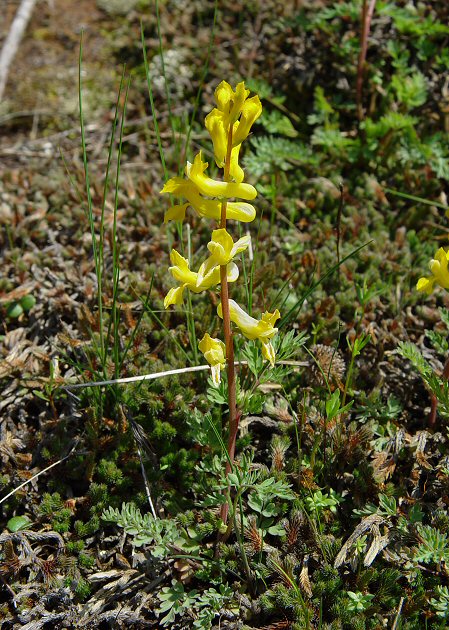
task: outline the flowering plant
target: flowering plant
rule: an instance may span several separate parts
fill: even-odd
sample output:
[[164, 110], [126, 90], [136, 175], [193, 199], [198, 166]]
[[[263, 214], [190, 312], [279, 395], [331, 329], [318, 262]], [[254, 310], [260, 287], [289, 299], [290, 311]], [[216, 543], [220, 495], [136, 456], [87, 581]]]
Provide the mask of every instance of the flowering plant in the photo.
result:
[[[242, 142], [247, 138], [253, 124], [262, 113], [262, 106], [258, 95], [249, 98], [250, 92], [241, 81], [234, 89], [223, 80], [215, 90], [216, 107], [205, 117], [205, 125], [212, 139], [215, 162], [224, 171], [222, 181], [209, 178], [206, 172], [209, 163], [203, 161], [201, 150], [185, 168], [185, 178], [177, 177], [169, 179], [161, 190], [161, 194], [169, 193], [182, 203], [171, 206], [165, 213], [164, 223], [172, 220], [184, 221], [187, 209], [192, 208], [199, 216], [211, 218], [219, 223], [218, 228], [213, 230], [208, 245], [209, 255], [195, 272], [190, 269], [189, 262], [176, 251], [172, 250], [170, 272], [179, 285], [170, 290], [164, 300], [165, 308], [182, 303], [185, 289], [198, 293], [220, 285], [221, 300], [217, 310], [219, 316], [223, 321], [224, 342], [211, 336], [206, 332], [199, 343], [199, 348], [210, 365], [214, 385], [220, 384], [220, 372], [227, 364], [229, 414], [228, 471], [233, 460], [239, 418], [236, 407], [236, 390], [233, 341], [231, 327], [232, 321], [247, 339], [258, 339], [262, 345], [262, 356], [274, 366], [275, 352], [271, 342], [277, 331], [274, 325], [280, 316], [278, 309], [273, 313], [265, 312], [259, 321], [251, 316], [233, 300], [229, 299], [228, 283], [236, 281], [239, 275], [238, 267], [234, 261], [235, 257], [248, 248], [250, 241], [249, 234], [235, 241], [227, 230], [227, 219], [248, 223], [254, 220], [256, 213], [254, 206], [248, 202], [255, 199], [257, 192], [253, 186], [243, 181], [245, 174], [239, 163], [239, 155]], [[221, 517], [226, 521], [227, 511], [225, 507]]]

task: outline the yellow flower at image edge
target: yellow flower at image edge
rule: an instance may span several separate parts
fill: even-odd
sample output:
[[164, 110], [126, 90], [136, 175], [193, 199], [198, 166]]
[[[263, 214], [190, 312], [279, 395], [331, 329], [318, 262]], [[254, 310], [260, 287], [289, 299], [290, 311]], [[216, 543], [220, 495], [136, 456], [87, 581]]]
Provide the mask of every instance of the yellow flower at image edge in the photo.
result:
[[429, 264], [429, 268], [432, 274], [430, 278], [423, 277], [418, 280], [416, 287], [418, 291], [423, 291], [430, 295], [434, 289], [435, 283], [443, 288], [449, 289], [449, 272], [448, 268], [449, 258], [449, 252], [446, 252], [442, 247], [435, 253], [435, 259], [432, 259]]
[[204, 354], [205, 358], [211, 367], [211, 372], [212, 380], [215, 386], [218, 386], [221, 381], [220, 370], [225, 367], [226, 362], [225, 353], [225, 344], [217, 338], [211, 338], [209, 334], [205, 333], [198, 345], [200, 351]]
[[[278, 329], [274, 327], [275, 322], [280, 318], [280, 313], [277, 308], [273, 313], [265, 312], [259, 321], [248, 314], [233, 300], [229, 300], [230, 320], [236, 324], [244, 336], [249, 339], [258, 339], [262, 345], [262, 355], [273, 367], [275, 362], [275, 352], [270, 340], [277, 334]], [[216, 311], [221, 319], [223, 317], [222, 306], [220, 302]]]

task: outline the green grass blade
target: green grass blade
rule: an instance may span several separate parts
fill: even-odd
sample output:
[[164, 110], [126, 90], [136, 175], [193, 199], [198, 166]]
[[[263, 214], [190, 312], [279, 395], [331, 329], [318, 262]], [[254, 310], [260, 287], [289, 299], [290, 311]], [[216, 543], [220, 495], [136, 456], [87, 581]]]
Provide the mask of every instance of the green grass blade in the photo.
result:
[[400, 192], [389, 188], [385, 188], [385, 192], [405, 199], [421, 203], [427, 205], [434, 206], [447, 211], [449, 210], [449, 206], [442, 203], [438, 201], [434, 201], [406, 193]]

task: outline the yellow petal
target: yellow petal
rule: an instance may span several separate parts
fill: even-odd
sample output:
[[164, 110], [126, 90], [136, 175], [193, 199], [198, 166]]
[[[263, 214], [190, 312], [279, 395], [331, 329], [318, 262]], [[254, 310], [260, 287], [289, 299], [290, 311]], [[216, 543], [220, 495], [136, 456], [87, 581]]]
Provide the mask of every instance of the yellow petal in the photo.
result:
[[261, 319], [265, 322], [270, 325], [274, 325], [276, 321], [280, 318], [280, 313], [278, 309], [277, 309], [273, 312], [275, 313], [264, 312]]
[[237, 265], [232, 262], [227, 265], [227, 278], [228, 282], [234, 282], [238, 279], [239, 275], [239, 271]]
[[193, 284], [195, 287], [197, 277], [196, 273], [195, 273], [190, 270], [188, 260], [181, 256], [176, 250], [172, 250], [170, 257], [172, 265], [169, 270], [175, 280], [189, 287]]
[[170, 260], [172, 264], [172, 265], [177, 266], [183, 269], [189, 269], [189, 263], [187, 259], [185, 258], [180, 254], [176, 250], [172, 249], [170, 255]]
[[254, 96], [246, 101], [243, 106], [238, 128], [233, 136], [233, 146], [237, 145], [247, 138], [253, 124], [260, 116], [262, 112], [262, 105], [258, 96]]
[[205, 125], [212, 139], [214, 148], [214, 156], [218, 167], [223, 169], [227, 151], [227, 130], [225, 129], [223, 112], [221, 112], [217, 109], [213, 109], [205, 118]]
[[225, 344], [221, 340], [214, 338], [210, 337], [209, 333], [205, 333], [205, 334], [199, 343], [198, 346], [200, 350], [205, 356], [206, 360], [212, 365], [220, 364], [224, 365], [226, 360], [225, 359]]
[[214, 94], [218, 109], [222, 111], [227, 113], [229, 111], [231, 100], [234, 94], [232, 88], [226, 81], [222, 81], [217, 87]]
[[[178, 197], [185, 197], [188, 201], [190, 206], [201, 216], [211, 218], [219, 221], [221, 216], [221, 202], [217, 200], [206, 199], [201, 196], [195, 184], [189, 180], [177, 177], [169, 180], [163, 189], [163, 193], [170, 193]], [[241, 201], [227, 202], [227, 219], [236, 220], [243, 222], [249, 222], [253, 221], [256, 215], [256, 211], [253, 205]]]
[[432, 273], [434, 277], [436, 283], [442, 287], [448, 289], [449, 287], [449, 280], [448, 257], [448, 253], [442, 248], [438, 248], [440, 249], [436, 252], [435, 259], [430, 261], [429, 266]]
[[275, 363], [275, 352], [271, 342], [265, 343], [262, 342], [262, 354], [265, 359], [269, 361], [272, 366], [274, 367]]
[[178, 194], [178, 196], [183, 195], [184, 197], [184, 190], [192, 184], [185, 179], [180, 177], [175, 177], [168, 180], [160, 192], [160, 194], [165, 194], [169, 193]]
[[220, 363], [215, 365], [211, 365], [211, 374], [213, 385], [217, 388], [221, 382], [221, 367]]
[[228, 202], [227, 205], [226, 215], [227, 219], [237, 220], [239, 221], [248, 223], [254, 220], [256, 215], [256, 211], [254, 207], [250, 204], [243, 202]]
[[167, 309], [171, 305], [177, 305], [182, 304], [183, 300], [183, 294], [185, 285], [181, 285], [183, 286], [171, 288], [167, 294], [164, 300], [164, 308]]
[[416, 287], [417, 290], [425, 292], [430, 295], [432, 292], [434, 287], [435, 281], [434, 277], [430, 279], [425, 277], [423, 277], [418, 280]]
[[[274, 314], [265, 313], [261, 320], [257, 320], [248, 314], [233, 300], [229, 300], [230, 319], [237, 325], [244, 336], [249, 339], [258, 339], [265, 344], [277, 333], [277, 329], [272, 325], [280, 315], [277, 309]], [[218, 315], [222, 318], [222, 306], [220, 302], [217, 311]]]
[[233, 95], [232, 104], [229, 114], [229, 124], [233, 124], [238, 118], [244, 106], [245, 101], [249, 95], [250, 91], [245, 89], [245, 85], [243, 81], [236, 85], [236, 89]]
[[208, 248], [212, 255], [214, 255], [220, 260], [226, 261], [219, 264], [227, 264], [231, 255], [232, 250], [234, 243], [232, 238], [225, 228], [221, 228], [212, 231], [212, 236], [211, 240], [208, 244]]
[[230, 174], [236, 183], [240, 183], [243, 182], [244, 176], [244, 171], [240, 166], [238, 162], [240, 148], [241, 144], [236, 145], [238, 146], [234, 146], [231, 152], [230, 169]]
[[184, 221], [187, 207], [189, 206], [189, 202], [179, 205], [175, 205], [171, 207], [165, 212], [164, 217], [164, 224], [172, 220], [179, 221]]

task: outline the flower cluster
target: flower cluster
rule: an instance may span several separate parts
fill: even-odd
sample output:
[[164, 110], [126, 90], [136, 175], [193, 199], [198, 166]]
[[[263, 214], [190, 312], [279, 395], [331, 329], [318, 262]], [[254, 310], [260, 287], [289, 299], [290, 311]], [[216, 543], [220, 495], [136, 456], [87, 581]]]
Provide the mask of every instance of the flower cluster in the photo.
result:
[[[239, 155], [242, 142], [247, 138], [253, 124], [262, 113], [262, 106], [258, 96], [249, 97], [250, 91], [245, 88], [244, 82], [239, 83], [234, 90], [223, 80], [215, 91], [216, 107], [206, 116], [205, 125], [212, 139], [216, 165], [224, 170], [224, 177], [222, 181], [212, 179], [205, 173], [209, 163], [203, 161], [201, 150], [195, 157], [193, 163], [187, 162], [184, 177], [175, 177], [167, 181], [160, 193], [169, 194], [179, 202], [166, 211], [163, 221], [184, 221], [187, 209], [192, 208], [199, 216], [214, 219], [220, 223], [220, 227], [212, 231], [211, 239], [208, 245], [209, 255], [202, 263], [196, 272], [191, 270], [188, 261], [175, 250], [171, 252], [171, 266], [168, 270], [179, 285], [169, 290], [164, 301], [164, 307], [182, 304], [185, 288], [197, 294], [215, 287], [222, 281], [235, 282], [240, 274], [233, 258], [247, 249], [250, 243], [250, 236], [245, 236], [235, 241], [226, 229], [226, 219], [248, 223], [254, 220], [256, 213], [254, 206], [248, 202], [256, 198], [257, 192], [253, 186], [244, 182], [244, 172], [239, 163]], [[278, 330], [273, 326], [280, 316], [278, 309], [273, 313], [264, 313], [259, 321], [248, 315], [234, 300], [229, 300], [229, 318], [247, 339], [258, 339], [261, 343], [263, 356], [274, 366], [275, 354], [271, 340]], [[212, 338], [206, 333], [198, 346], [211, 366], [213, 383], [217, 385], [220, 381], [220, 370], [226, 363], [225, 343], [217, 339]], [[218, 315], [223, 318], [223, 307], [221, 302], [218, 307]], [[226, 269], [226, 274], [222, 276], [221, 269]]]

